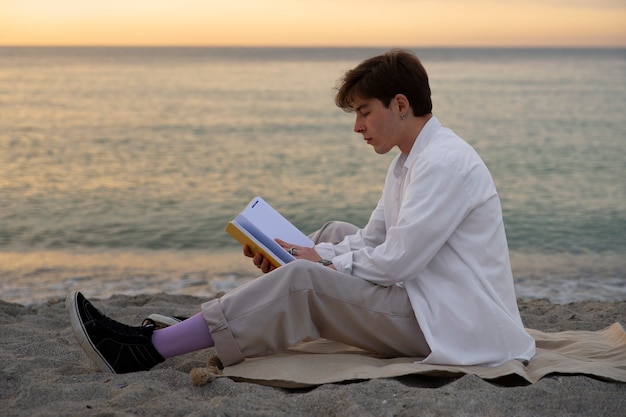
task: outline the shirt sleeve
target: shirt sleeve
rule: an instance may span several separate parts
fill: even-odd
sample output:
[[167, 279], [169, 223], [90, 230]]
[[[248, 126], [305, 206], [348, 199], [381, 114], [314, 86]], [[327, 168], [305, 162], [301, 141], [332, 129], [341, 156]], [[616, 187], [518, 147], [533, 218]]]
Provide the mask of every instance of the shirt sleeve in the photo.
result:
[[345, 267], [352, 264], [352, 252], [371, 246], [375, 246], [384, 242], [386, 233], [384, 213], [383, 200], [380, 199], [367, 224], [363, 229], [359, 229], [357, 233], [345, 237], [343, 241], [337, 244], [325, 243], [321, 243], [315, 246], [315, 249], [322, 258], [332, 260], [335, 267], [338, 271], [350, 274], [350, 268]]

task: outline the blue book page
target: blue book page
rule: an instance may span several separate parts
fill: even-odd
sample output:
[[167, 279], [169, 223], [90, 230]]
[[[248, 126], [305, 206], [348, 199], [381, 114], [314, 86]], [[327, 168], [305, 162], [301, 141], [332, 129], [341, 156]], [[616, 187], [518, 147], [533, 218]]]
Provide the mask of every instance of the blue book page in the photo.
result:
[[263, 248], [273, 254], [276, 258], [280, 259], [283, 263], [287, 263], [296, 259], [272, 239], [262, 232], [245, 217], [240, 214], [235, 219], [236, 224], [243, 228], [252, 238], [262, 245]]
[[[256, 230], [258, 236], [263, 236], [254, 226], [250, 224], [243, 218], [239, 218], [233, 219], [227, 226], [225, 230], [243, 245], [249, 245], [251, 250], [254, 252], [260, 252], [269, 259], [272, 264], [277, 267], [282, 265], [294, 259], [284, 259], [274, 254], [274, 251], [269, 249], [265, 244], [260, 241], [241, 224], [239, 223], [238, 219], [244, 221], [248, 227]], [[278, 250], [278, 254], [284, 252], [291, 257], [288, 253], [283, 250]], [[271, 242], [265, 241], [271, 245], [276, 243], [269, 241]], [[230, 225], [234, 226], [232, 229]]]
[[313, 247], [314, 243], [305, 235], [278, 212], [260, 197], [255, 197], [248, 205], [244, 211], [237, 216], [237, 222], [243, 226], [251, 234], [261, 242], [277, 256], [287, 262], [295, 259], [273, 240], [278, 238], [284, 241], [300, 246]]

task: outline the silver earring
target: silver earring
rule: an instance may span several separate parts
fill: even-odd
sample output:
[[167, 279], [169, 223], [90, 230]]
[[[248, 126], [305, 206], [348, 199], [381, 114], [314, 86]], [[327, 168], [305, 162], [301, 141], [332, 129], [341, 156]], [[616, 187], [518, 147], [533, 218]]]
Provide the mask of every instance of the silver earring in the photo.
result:
[[401, 120], [405, 120], [405, 114], [401, 114], [401, 116], [400, 114]]

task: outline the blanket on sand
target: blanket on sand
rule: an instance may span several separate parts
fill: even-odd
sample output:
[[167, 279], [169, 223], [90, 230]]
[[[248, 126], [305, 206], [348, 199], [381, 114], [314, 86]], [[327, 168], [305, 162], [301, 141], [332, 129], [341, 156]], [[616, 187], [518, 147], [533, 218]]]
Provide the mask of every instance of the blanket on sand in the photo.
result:
[[512, 360], [496, 367], [472, 366], [454, 366], [423, 364], [419, 363], [420, 358], [386, 358], [334, 342], [322, 339], [295, 346], [285, 353], [265, 358], [249, 359], [239, 364], [224, 368], [220, 375], [238, 381], [243, 381], [283, 388], [302, 388], [336, 382], [396, 377], [412, 374], [419, 374], [433, 376], [452, 377], [470, 374], [490, 380], [516, 375], [529, 383], [535, 383], [548, 374], [581, 374], [618, 382], [626, 382], [626, 333], [619, 323], [614, 324], [600, 331], [569, 331], [549, 333], [528, 329], [529, 333], [536, 339], [537, 355], [526, 365], [519, 361]]

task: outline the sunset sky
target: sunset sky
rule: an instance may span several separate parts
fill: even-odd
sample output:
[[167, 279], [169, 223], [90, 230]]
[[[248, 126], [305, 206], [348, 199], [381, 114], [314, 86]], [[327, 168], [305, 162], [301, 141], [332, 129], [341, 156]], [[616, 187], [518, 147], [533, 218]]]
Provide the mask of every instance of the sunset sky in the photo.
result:
[[0, 45], [76, 45], [173, 46], [178, 45], [201, 46], [622, 46], [626, 46], [626, 0], [232, 0], [112, 0], [100, 1], [78, 0], [0, 0]]

